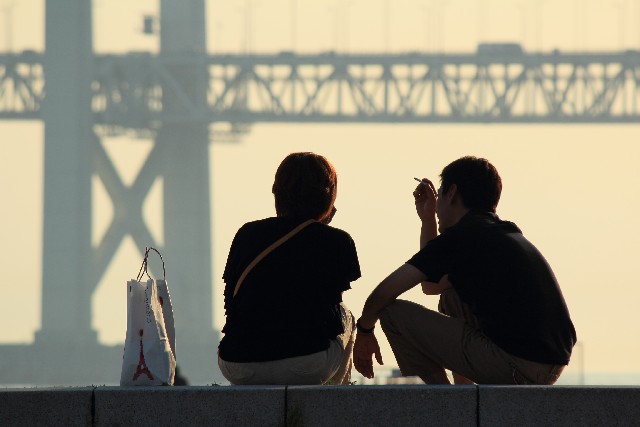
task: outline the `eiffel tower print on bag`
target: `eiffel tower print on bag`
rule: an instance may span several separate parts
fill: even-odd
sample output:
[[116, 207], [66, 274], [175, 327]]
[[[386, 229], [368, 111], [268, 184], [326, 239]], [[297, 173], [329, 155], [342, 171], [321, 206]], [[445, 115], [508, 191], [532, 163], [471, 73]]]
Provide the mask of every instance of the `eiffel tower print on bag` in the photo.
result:
[[[176, 364], [175, 353], [175, 333], [173, 313], [168, 287], [165, 279], [166, 275], [164, 261], [161, 254], [154, 247], [147, 247], [142, 265], [136, 279], [127, 282], [127, 326], [120, 383], [121, 386], [173, 385]], [[152, 279], [147, 271], [149, 251], [156, 251], [162, 261], [163, 273], [163, 279], [159, 280]], [[142, 281], [146, 273], [148, 281]]]

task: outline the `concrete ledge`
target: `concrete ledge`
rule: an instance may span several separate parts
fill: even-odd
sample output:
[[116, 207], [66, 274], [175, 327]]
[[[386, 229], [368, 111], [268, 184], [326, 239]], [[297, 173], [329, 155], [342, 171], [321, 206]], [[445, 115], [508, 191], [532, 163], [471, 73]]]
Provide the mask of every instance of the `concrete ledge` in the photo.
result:
[[476, 426], [477, 390], [475, 386], [459, 386], [387, 385], [385, 386], [307, 386], [287, 387], [287, 418], [289, 426], [356, 426], [360, 425], [373, 426], [421, 426], [425, 425], [452, 426]]
[[460, 426], [635, 426], [640, 424], [640, 386], [613, 387], [597, 386], [484, 386], [373, 385], [367, 386], [260, 386], [112, 387], [9, 389], [0, 389], [0, 426], [118, 426], [129, 425], [148, 426], [169, 425], [192, 426], [210, 425], [229, 426], [389, 426], [455, 425]]
[[640, 426], [640, 387], [568, 386], [528, 386], [524, 387], [504, 386], [479, 386], [479, 425], [486, 426], [604, 426]]
[[184, 387], [97, 387], [95, 391], [95, 426], [158, 426], [162, 425], [189, 426], [215, 425], [224, 426], [279, 426], [284, 424], [285, 410], [285, 386], [264, 386], [228, 387], [224, 386], [200, 387], [182, 386]]
[[86, 426], [92, 424], [92, 410], [93, 386], [83, 388], [43, 388], [21, 389], [0, 389], [0, 426]]

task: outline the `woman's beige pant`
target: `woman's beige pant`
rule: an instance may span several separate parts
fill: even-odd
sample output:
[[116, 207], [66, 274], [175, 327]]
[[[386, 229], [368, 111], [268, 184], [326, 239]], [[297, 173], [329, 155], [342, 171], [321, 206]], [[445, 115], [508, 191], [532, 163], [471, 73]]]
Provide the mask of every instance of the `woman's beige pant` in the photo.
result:
[[355, 337], [355, 321], [352, 313], [341, 303], [341, 310], [344, 333], [331, 342], [327, 350], [307, 355], [266, 362], [238, 363], [225, 361], [218, 357], [218, 365], [223, 375], [231, 384], [240, 385], [308, 385], [331, 384], [349, 384], [352, 365], [352, 356]]

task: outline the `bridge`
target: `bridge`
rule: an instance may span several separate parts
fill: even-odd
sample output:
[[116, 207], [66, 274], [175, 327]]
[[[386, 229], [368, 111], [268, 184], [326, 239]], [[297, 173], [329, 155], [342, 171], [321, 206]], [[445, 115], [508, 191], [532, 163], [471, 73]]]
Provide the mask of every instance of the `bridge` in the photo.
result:
[[[103, 55], [94, 57], [90, 79], [93, 122], [112, 134], [130, 130], [142, 132], [157, 129], [166, 121], [204, 120], [208, 123], [238, 125], [238, 129], [259, 122], [304, 123], [426, 123], [443, 122], [452, 123], [634, 123], [640, 119], [640, 51], [563, 53], [526, 53], [516, 44], [479, 45], [477, 52], [462, 54], [428, 54], [417, 52], [401, 54], [340, 54], [333, 52], [314, 54], [279, 53], [274, 55], [150, 54]], [[27, 52], [20, 54], [0, 55], [0, 119], [33, 120], [42, 118], [41, 108], [45, 97], [43, 54]], [[175, 73], [185, 67], [201, 69], [204, 74], [202, 83], [204, 102], [196, 105], [182, 87]], [[176, 99], [181, 109], [177, 112], [163, 108], [163, 96]]]
[[[100, 345], [91, 324], [91, 297], [125, 236], [130, 235], [142, 254], [145, 246], [156, 246], [169, 259], [174, 306], [181, 307], [176, 324], [181, 367], [186, 376], [200, 384], [214, 381], [217, 334], [212, 328], [212, 293], [208, 145], [212, 139], [239, 136], [260, 122], [307, 123], [638, 123], [640, 119], [640, 52], [524, 52], [517, 44], [480, 45], [476, 52], [431, 54], [417, 52], [377, 55], [281, 52], [273, 55], [211, 55], [206, 50], [204, 0], [160, 0], [160, 53], [154, 54], [95, 55], [92, 48], [91, 3], [84, 0], [46, 0], [46, 52], [0, 53], [0, 120], [44, 120], [45, 139], [42, 325], [32, 346], [0, 346], [0, 383], [85, 384], [115, 381], [123, 349]], [[151, 137], [155, 143], [134, 183], [126, 186], [104, 149], [100, 138], [133, 131]], [[113, 202], [114, 218], [100, 242], [92, 246], [92, 207], [91, 179], [97, 175]], [[163, 183], [163, 236], [156, 241], [142, 215], [143, 202], [158, 179]]]

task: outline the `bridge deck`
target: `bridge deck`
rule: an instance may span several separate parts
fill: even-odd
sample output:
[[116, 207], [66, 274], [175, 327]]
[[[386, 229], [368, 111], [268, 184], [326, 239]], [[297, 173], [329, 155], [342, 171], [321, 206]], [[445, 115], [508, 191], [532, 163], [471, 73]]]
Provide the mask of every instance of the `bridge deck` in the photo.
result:
[[[453, 123], [640, 123], [640, 52], [552, 52], [530, 53], [514, 50], [480, 49], [473, 53], [428, 54], [417, 52], [397, 54], [340, 54], [328, 52], [313, 55], [287, 52], [271, 55], [204, 55], [131, 53], [123, 55], [96, 55], [93, 60], [91, 83], [93, 119], [112, 134], [128, 129], [141, 131], [157, 129], [161, 123], [188, 123], [192, 122], [227, 123], [236, 126], [262, 122], [361, 123]], [[0, 55], [0, 120], [32, 120], [40, 118], [45, 89], [44, 55], [34, 52]], [[204, 81], [188, 81], [193, 87], [185, 87], [184, 75], [200, 66]], [[194, 87], [202, 88], [200, 97], [189, 96]], [[170, 111], [164, 107], [168, 99], [176, 105]]]

